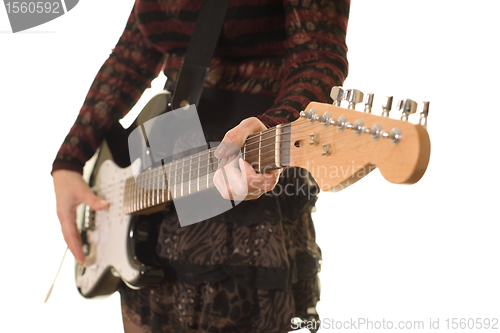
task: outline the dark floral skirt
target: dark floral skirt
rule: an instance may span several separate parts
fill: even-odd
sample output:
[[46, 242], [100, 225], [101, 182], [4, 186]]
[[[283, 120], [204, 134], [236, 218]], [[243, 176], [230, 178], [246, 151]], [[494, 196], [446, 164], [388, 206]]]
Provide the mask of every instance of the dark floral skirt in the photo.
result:
[[278, 333], [291, 331], [291, 321], [295, 316], [305, 320], [319, 320], [315, 307], [320, 295], [318, 274], [321, 262], [321, 252], [315, 241], [315, 233], [311, 213], [317, 198], [318, 188], [307, 172], [292, 167], [284, 171], [275, 190], [256, 200], [241, 203], [230, 211], [205, 221], [181, 228], [174, 209], [164, 212], [157, 245], [157, 253], [167, 274], [167, 278], [160, 287], [131, 290], [124, 285], [120, 287], [125, 333], [154, 332], [190, 333], [201, 332], [220, 333], [224, 332], [241, 333], [251, 332]]

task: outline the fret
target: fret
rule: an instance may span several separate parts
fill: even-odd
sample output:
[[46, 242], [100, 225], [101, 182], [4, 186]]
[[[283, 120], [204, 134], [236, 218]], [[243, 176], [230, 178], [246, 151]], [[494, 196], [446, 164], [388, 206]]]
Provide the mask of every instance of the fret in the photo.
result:
[[133, 211], [133, 185], [135, 182], [134, 177], [132, 177], [132, 181], [130, 182], [129, 193], [129, 203], [130, 211]]
[[158, 167], [158, 186], [157, 199], [158, 203], [160, 203], [164, 202], [163, 199], [163, 193], [165, 189], [166, 185], [164, 184], [166, 183], [164, 173], [164, 168], [163, 164]]
[[140, 192], [139, 203], [139, 207], [142, 211], [143, 207], [144, 191], [144, 174], [141, 174], [140, 185]]
[[172, 161], [171, 164], [171, 170], [172, 190], [171, 194], [172, 196], [172, 200], [176, 198], [176, 166], [175, 168], [176, 162]]
[[135, 200], [136, 192], [136, 180], [135, 178], [132, 186], [132, 202], [133, 210], [136, 211], [136, 198]]
[[150, 184], [149, 188], [150, 198], [150, 206], [151, 208], [154, 204], [155, 194], [155, 179], [156, 169], [152, 169], [151, 175], [150, 178]]
[[258, 136], [256, 136], [249, 139], [247, 139], [245, 146], [244, 144], [245, 150], [245, 156], [244, 160], [248, 162], [252, 167], [256, 168], [258, 163], [258, 149], [256, 149], [259, 140]]
[[280, 124], [276, 126], [275, 145], [275, 165], [278, 167], [282, 166], [281, 165], [281, 130], [282, 125]]
[[151, 198], [150, 203], [151, 201], [151, 206], [154, 206], [155, 204], [155, 191], [157, 186], [155, 185], [156, 183], [156, 178], [157, 170], [155, 167], [152, 171], [151, 175], [150, 184], [150, 196]]
[[185, 161], [186, 160], [182, 159], [181, 168], [181, 178], [180, 182], [181, 186], [181, 197], [183, 196], [184, 180], [184, 163]]
[[174, 194], [175, 194], [174, 198], [177, 198], [177, 186], [179, 182], [178, 181], [179, 166], [179, 162], [177, 159], [175, 166], [175, 170], [174, 185], [175, 189]]
[[144, 174], [141, 174], [141, 181], [139, 183], [139, 209], [143, 209], [142, 205], [144, 202]]
[[157, 169], [157, 176], [156, 183], [157, 189], [156, 198], [157, 204], [159, 204], [163, 201], [160, 200], [160, 194], [163, 190], [165, 186], [165, 182], [163, 176], [163, 165], [160, 165]]
[[274, 150], [280, 146], [283, 137], [281, 134], [277, 139], [276, 132], [271, 129], [265, 132], [261, 132], [248, 139], [247, 140], [244, 146], [244, 160], [248, 162], [258, 172], [263, 172], [270, 167], [272, 168], [276, 168], [276, 158], [283, 162], [279, 150], [277, 155]]
[[167, 179], [168, 183], [167, 182], [168, 188], [167, 199], [169, 200], [173, 200], [172, 190], [171, 181], [171, 167], [172, 163], [169, 163], [168, 166], [169, 166], [168, 177]]
[[167, 168], [164, 164], [162, 165], [163, 169], [163, 174], [165, 178], [164, 183], [165, 181], [165, 188], [162, 193], [162, 201], [165, 202], [165, 190], [167, 193], [167, 201], [171, 200], [170, 199], [170, 182], [168, 181], [168, 177]]
[[188, 187], [188, 194], [191, 194], [191, 180], [192, 164], [192, 156], [190, 156], [189, 168], [189, 172]]
[[159, 168], [159, 180], [158, 187], [159, 185], [158, 201], [161, 203], [165, 202], [164, 199], [164, 194], [166, 186], [166, 179], [164, 169], [164, 165], [162, 164]]
[[280, 162], [276, 160], [281, 160], [279, 146], [280, 148], [281, 140], [278, 138], [281, 137], [281, 126], [278, 134], [278, 129], [271, 129], [262, 134], [262, 146], [261, 153], [264, 157], [261, 161], [261, 172], [264, 172], [270, 168], [273, 169], [280, 166]]
[[211, 164], [210, 160], [211, 158], [210, 151], [208, 152], [207, 169], [207, 188], [209, 188], [209, 180], [210, 166], [210, 162]]
[[139, 186], [140, 176], [139, 174], [136, 180], [135, 189], [136, 195], [135, 199], [136, 211], [140, 210], [139, 209], [139, 204], [140, 190]]
[[200, 183], [200, 167], [201, 167], [200, 163], [201, 157], [201, 152], [198, 156], [198, 160], [197, 177], [197, 191], [200, 191], [199, 185]]
[[141, 209], [140, 208], [140, 192], [141, 194], [140, 187], [140, 179], [141, 181], [140, 174], [137, 178], [136, 183], [136, 190], [137, 194], [136, 199], [137, 210]]
[[148, 180], [149, 179], [148, 183], [149, 183], [147, 188], [148, 190], [148, 199], [149, 197], [148, 203], [148, 207], [151, 207], [153, 204], [153, 198], [154, 198], [153, 194], [154, 188], [153, 189], [154, 174], [154, 170], [153, 168], [149, 174]]
[[149, 170], [151, 171], [148, 171], [147, 179], [147, 183], [145, 187], [146, 191], [146, 199], [145, 208], [151, 207], [151, 196], [152, 198], [151, 191], [151, 179], [153, 172], [153, 170]]
[[151, 190], [150, 192], [151, 186], [151, 176], [152, 172], [148, 172], [147, 174], [147, 178], [145, 187], [146, 197], [145, 208], [147, 208], [151, 206], [150, 200], [151, 198]]
[[285, 167], [290, 165], [290, 145], [289, 145], [285, 143], [290, 142], [291, 134], [291, 127], [289, 126], [283, 126], [281, 129], [281, 140], [284, 144], [281, 145], [280, 150], [280, 154], [281, 156], [280, 158], [281, 164], [279, 165]]
[[137, 193], [138, 188], [137, 183], [139, 179], [139, 177], [138, 175], [134, 182], [134, 192], [133, 190], [134, 196], [134, 211], [137, 211], [138, 209], [137, 205], [137, 201], [138, 191]]
[[162, 166], [158, 168], [157, 173], [157, 191], [156, 195], [157, 203], [158, 205], [160, 202], [159, 196], [160, 194], [160, 189], [164, 188], [161, 182], [161, 172], [163, 167]]

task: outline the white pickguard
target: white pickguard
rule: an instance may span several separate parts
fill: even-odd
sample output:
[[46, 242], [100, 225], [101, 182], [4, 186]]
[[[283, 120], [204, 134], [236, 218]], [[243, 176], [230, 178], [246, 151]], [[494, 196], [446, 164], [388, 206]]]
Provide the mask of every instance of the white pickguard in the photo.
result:
[[126, 179], [132, 177], [132, 168], [138, 167], [139, 160], [127, 168], [119, 168], [112, 160], [107, 160], [100, 167], [94, 189], [99, 197], [110, 202], [110, 206], [103, 210], [95, 212], [95, 229], [87, 231], [87, 238], [90, 245], [90, 252], [85, 261], [85, 270], [83, 275], [78, 273], [76, 277], [76, 284], [83, 295], [89, 294], [96, 285], [101, 276], [112, 268], [114, 269], [113, 274], [117, 274], [125, 281], [133, 281], [138, 278], [139, 271], [130, 264], [127, 247], [127, 241], [131, 216], [124, 214], [123, 202], [124, 200], [124, 188]]

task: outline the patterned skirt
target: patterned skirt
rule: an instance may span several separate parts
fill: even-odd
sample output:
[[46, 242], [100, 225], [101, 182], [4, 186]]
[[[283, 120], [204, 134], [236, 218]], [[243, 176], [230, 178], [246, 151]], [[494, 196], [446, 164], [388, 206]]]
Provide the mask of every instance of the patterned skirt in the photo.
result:
[[161, 213], [162, 221], [156, 251], [166, 273], [167, 279], [158, 287], [132, 290], [123, 285], [120, 288], [125, 333], [159, 332], [186, 333], [204, 332], [217, 333], [248, 333], [252, 332], [279, 333], [292, 331], [291, 319], [297, 317], [303, 320], [319, 320], [315, 307], [320, 295], [318, 275], [321, 262], [321, 252], [315, 241], [315, 232], [311, 214], [317, 197], [318, 187], [306, 171], [294, 168], [289, 168], [284, 171], [276, 188], [258, 199], [241, 203], [230, 211], [205, 221], [181, 228], [174, 208]]

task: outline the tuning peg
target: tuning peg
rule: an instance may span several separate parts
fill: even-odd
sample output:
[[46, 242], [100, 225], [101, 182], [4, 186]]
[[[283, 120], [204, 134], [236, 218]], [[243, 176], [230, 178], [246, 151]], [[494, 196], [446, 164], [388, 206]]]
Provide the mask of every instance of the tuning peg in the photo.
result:
[[312, 108], [308, 111], [302, 111], [300, 112], [300, 116], [306, 119], [310, 122], [312, 123], [317, 120], [318, 120], [319, 116], [317, 114], [316, 110], [313, 108]]
[[371, 113], [371, 111], [373, 104], [374, 94], [372, 93], [368, 93], [366, 97], [365, 102], [364, 112]]
[[429, 109], [429, 101], [424, 101], [423, 104], [422, 112], [420, 113], [420, 117], [419, 124], [426, 128], [427, 126], [427, 120]]
[[335, 106], [340, 106], [342, 100], [344, 96], [344, 91], [343, 87], [339, 86], [334, 86], [331, 91], [330, 97], [332, 98], [334, 107]]
[[384, 103], [382, 105], [383, 111], [382, 116], [387, 117], [389, 117], [389, 112], [391, 111], [393, 102], [393, 96], [386, 96], [385, 99]]
[[406, 121], [408, 121], [408, 117], [416, 112], [417, 107], [417, 103], [410, 99], [405, 99], [407, 100], [399, 100], [397, 105], [398, 109], [402, 112], [401, 120]]
[[348, 109], [355, 109], [355, 105], [363, 101], [363, 97], [364, 95], [361, 91], [354, 89], [350, 89], [345, 91], [344, 96], [344, 100], [348, 101], [349, 103]]

